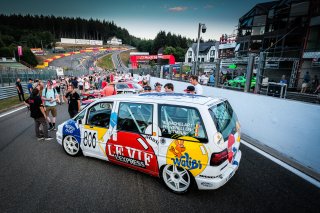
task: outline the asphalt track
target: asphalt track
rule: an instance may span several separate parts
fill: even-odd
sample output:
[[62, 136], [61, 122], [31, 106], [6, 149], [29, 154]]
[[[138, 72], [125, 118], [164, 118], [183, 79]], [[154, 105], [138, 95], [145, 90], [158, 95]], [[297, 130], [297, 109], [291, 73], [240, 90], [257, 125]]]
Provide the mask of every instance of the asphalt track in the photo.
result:
[[[48, 142], [40, 142], [35, 139], [34, 124], [27, 111], [23, 109], [6, 116], [0, 117], [0, 212], [150, 212], [319, 212], [320, 202], [320, 189], [247, 147], [242, 144], [241, 149], [243, 153], [239, 169], [233, 178], [224, 186], [217, 190], [211, 191], [199, 191], [194, 189], [185, 195], [176, 195], [168, 191], [157, 178], [151, 177], [142, 173], [99, 160], [83, 156], [75, 157], [70, 157], [65, 154], [62, 148], [55, 140]], [[58, 106], [58, 123], [68, 119], [66, 105]], [[54, 137], [54, 132], [49, 133]]]

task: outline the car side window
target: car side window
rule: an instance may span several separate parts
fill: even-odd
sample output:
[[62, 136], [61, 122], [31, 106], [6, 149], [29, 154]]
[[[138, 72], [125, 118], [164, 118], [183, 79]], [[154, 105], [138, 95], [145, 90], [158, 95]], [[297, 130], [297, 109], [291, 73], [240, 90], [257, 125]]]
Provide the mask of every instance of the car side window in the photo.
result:
[[147, 128], [151, 126], [152, 128], [153, 110], [153, 106], [152, 104], [130, 103], [122, 102], [119, 106], [117, 129], [120, 131], [126, 131], [133, 132], [141, 134], [150, 134], [146, 132]]
[[105, 128], [109, 128], [110, 118], [113, 105], [113, 103], [101, 102], [103, 103], [98, 103], [90, 108], [88, 109], [87, 124], [87, 125]]
[[178, 106], [170, 105], [159, 105], [159, 126], [163, 137], [172, 138], [178, 136], [189, 136], [197, 139], [201, 142], [206, 142], [208, 141], [206, 133], [203, 122], [199, 113], [197, 109], [189, 107]]

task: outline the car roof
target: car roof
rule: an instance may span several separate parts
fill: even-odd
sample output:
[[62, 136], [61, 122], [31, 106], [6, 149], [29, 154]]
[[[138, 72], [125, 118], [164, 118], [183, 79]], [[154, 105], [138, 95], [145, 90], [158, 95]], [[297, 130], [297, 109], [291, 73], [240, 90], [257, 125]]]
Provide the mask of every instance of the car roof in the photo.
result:
[[189, 94], [183, 93], [165, 93], [149, 92], [151, 93], [133, 94], [123, 94], [105, 97], [104, 98], [100, 98], [99, 101], [115, 100], [122, 101], [120, 100], [126, 101], [130, 101], [130, 100], [143, 102], [150, 103], [165, 103], [177, 105], [183, 105], [183, 103], [189, 104], [200, 105], [207, 105], [213, 103], [218, 103], [224, 100], [220, 98], [215, 98], [198, 95]]

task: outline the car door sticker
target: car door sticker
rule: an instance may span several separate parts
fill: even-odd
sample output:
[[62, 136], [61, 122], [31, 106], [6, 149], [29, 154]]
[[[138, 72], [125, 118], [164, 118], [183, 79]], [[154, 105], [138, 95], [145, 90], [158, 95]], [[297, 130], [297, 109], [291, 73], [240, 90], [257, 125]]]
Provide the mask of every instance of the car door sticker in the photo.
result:
[[104, 136], [108, 130], [109, 129], [97, 127], [90, 127], [89, 125], [85, 125], [83, 131], [82, 142], [83, 140], [83, 145], [89, 148], [93, 148], [94, 149], [97, 147], [99, 147], [99, 149], [104, 156], [106, 156], [105, 149], [105, 145]]
[[207, 152], [202, 144], [196, 139], [192, 137], [186, 136], [181, 136], [181, 137], [174, 139], [168, 147], [167, 152], [167, 164], [170, 164], [185, 168], [191, 172], [195, 176], [201, 173], [206, 167], [208, 163], [208, 156]]
[[111, 162], [120, 163], [124, 163], [129, 166], [134, 167], [138, 170], [142, 170], [143, 171], [148, 170], [158, 173], [158, 166], [157, 157], [152, 147], [144, 137], [136, 133], [126, 132], [119, 131], [117, 134], [118, 140], [115, 142], [111, 136], [106, 145], [106, 153], [108, 158]]

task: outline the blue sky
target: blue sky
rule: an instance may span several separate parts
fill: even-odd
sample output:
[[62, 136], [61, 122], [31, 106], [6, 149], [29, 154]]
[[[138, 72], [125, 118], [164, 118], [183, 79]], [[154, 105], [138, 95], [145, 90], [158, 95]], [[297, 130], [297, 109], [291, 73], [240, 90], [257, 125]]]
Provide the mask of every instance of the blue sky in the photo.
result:
[[145, 0], [117, 0], [113, 1], [105, 0], [93, 0], [89, 1], [73, 0], [1, 0], [0, 13], [9, 14], [13, 13], [63, 16], [100, 19], [104, 19], [110, 21], [114, 21], [117, 26], [127, 29], [131, 35], [142, 38], [153, 39], [161, 29], [162, 30], [195, 39], [197, 36], [198, 23], [205, 23], [207, 27], [207, 32], [201, 35], [205, 40], [210, 39], [218, 39], [223, 33], [231, 34], [236, 27], [238, 23], [239, 18], [251, 9], [256, 3], [266, 2], [266, 0], [165, 0], [161, 1]]

